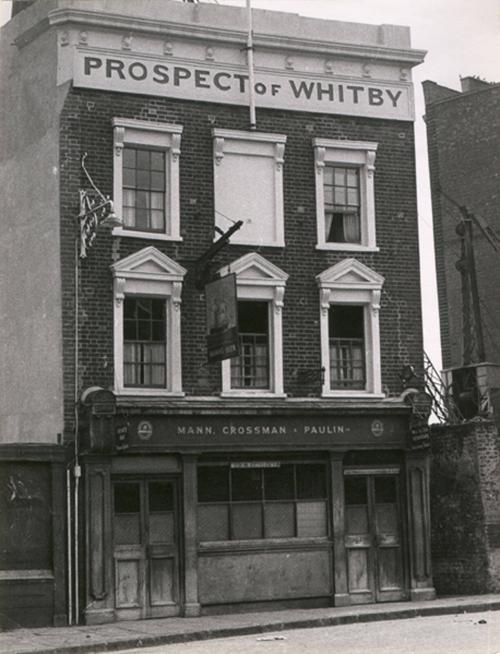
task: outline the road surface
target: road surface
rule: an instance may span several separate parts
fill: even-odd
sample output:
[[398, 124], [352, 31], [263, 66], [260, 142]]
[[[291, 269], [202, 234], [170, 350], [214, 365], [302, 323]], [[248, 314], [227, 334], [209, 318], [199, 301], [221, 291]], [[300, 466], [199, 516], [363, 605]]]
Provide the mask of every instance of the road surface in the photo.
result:
[[140, 653], [145, 654], [350, 654], [500, 654], [500, 611], [417, 618], [405, 620], [385, 621], [333, 627], [292, 630], [246, 636], [217, 639], [123, 651], [122, 654]]

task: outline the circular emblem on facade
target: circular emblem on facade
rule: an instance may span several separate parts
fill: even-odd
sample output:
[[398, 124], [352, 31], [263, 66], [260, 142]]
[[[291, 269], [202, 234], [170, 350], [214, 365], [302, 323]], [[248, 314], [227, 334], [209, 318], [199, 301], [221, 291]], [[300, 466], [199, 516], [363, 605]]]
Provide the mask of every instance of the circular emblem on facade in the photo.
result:
[[140, 440], [146, 441], [150, 439], [153, 433], [153, 428], [152, 424], [148, 421], [141, 421], [138, 425], [137, 430], [137, 434]]
[[371, 423], [371, 429], [372, 435], [376, 438], [381, 437], [384, 431], [384, 426], [382, 421], [377, 419]]

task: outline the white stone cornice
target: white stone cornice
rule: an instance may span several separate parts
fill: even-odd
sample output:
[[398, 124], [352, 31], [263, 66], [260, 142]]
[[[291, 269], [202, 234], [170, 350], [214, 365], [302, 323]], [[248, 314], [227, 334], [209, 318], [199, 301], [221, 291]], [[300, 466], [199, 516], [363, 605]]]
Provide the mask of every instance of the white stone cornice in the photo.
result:
[[182, 134], [183, 126], [178, 124], [165, 123], [135, 119], [129, 119], [118, 117], [114, 117], [112, 120], [113, 127], [120, 127], [137, 130], [140, 129], [150, 132], [167, 132], [171, 134]]
[[319, 148], [320, 147], [325, 148], [347, 150], [357, 150], [376, 151], [378, 146], [378, 142], [344, 140], [338, 139], [331, 139], [318, 137], [314, 137], [312, 140], [313, 147]]
[[[246, 42], [247, 34], [244, 29], [232, 29], [213, 25], [158, 20], [105, 12], [65, 8], [60, 8], [49, 13], [49, 24], [58, 26], [74, 23], [81, 27], [127, 31], [148, 33], [152, 35], [187, 38], [201, 39], [205, 41], [233, 43], [239, 46]], [[420, 50], [379, 45], [375, 43], [367, 44], [345, 43], [332, 40], [324, 40], [285, 35], [276, 33], [262, 33], [255, 29], [253, 45], [271, 50], [286, 50], [291, 52], [312, 53], [330, 56], [343, 56], [354, 58], [396, 62], [411, 67], [422, 62], [427, 52]]]
[[264, 142], [275, 143], [286, 143], [287, 136], [282, 134], [236, 130], [223, 129], [219, 128], [212, 128], [212, 135], [216, 138], [225, 138], [235, 140]]

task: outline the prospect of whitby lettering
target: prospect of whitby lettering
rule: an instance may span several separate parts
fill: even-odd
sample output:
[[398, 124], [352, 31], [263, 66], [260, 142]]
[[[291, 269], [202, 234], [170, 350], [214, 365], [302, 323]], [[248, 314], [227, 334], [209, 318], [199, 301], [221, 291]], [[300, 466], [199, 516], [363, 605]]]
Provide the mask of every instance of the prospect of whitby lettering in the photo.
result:
[[[243, 67], [205, 63], [202, 67], [194, 62], [173, 63], [145, 57], [129, 56], [122, 53], [110, 56], [100, 52], [90, 52], [76, 49], [74, 64], [74, 85], [83, 87], [205, 101], [245, 105], [248, 101], [249, 76]], [[319, 74], [262, 70], [256, 70], [254, 89], [257, 106], [328, 113], [337, 113], [404, 120], [412, 120], [412, 97], [411, 84], [379, 81], [341, 78]]]

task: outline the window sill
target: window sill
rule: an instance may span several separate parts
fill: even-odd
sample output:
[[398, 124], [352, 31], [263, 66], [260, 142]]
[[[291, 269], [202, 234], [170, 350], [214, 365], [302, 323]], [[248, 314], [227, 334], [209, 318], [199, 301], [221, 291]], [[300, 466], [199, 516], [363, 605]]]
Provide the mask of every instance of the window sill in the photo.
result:
[[162, 233], [152, 232], [146, 232], [124, 229], [120, 227], [117, 227], [112, 230], [112, 236], [136, 238], [151, 240], [164, 241], [174, 241], [179, 242], [183, 240], [181, 236], [171, 235], [166, 234]]
[[285, 399], [288, 396], [284, 393], [275, 393], [271, 391], [261, 390], [257, 390], [253, 391], [245, 389], [231, 390], [221, 392], [220, 395], [221, 398], [269, 398]]
[[357, 399], [378, 400], [385, 399], [385, 394], [381, 393], [374, 393], [366, 391], [344, 390], [329, 390], [322, 393], [322, 398], [332, 398], [330, 399], [339, 398], [346, 399], [350, 398]]
[[181, 398], [185, 397], [185, 393], [181, 391], [171, 391], [166, 389], [144, 388], [126, 388], [122, 389], [116, 389], [114, 392], [117, 397], [130, 396], [153, 397], [166, 397]]
[[298, 550], [324, 548], [330, 548], [332, 544], [330, 539], [326, 536], [322, 537], [298, 538], [289, 537], [283, 538], [242, 540], [226, 541], [207, 541], [198, 543], [198, 550], [200, 554], [211, 554], [231, 552], [241, 552], [263, 550], [272, 550], [293, 549]]
[[378, 252], [381, 250], [376, 246], [371, 246], [359, 244], [351, 243], [320, 243], [315, 246], [315, 250], [330, 251], [337, 251], [360, 252]]
[[[231, 239], [227, 245], [233, 245], [237, 246], [241, 245], [244, 246], [259, 247], [280, 248], [284, 248], [286, 245], [284, 241], [275, 242], [271, 242], [267, 243], [260, 241], [259, 242], [250, 240], [240, 240], [236, 241]], [[215, 243], [220, 237], [220, 234], [213, 238]]]

